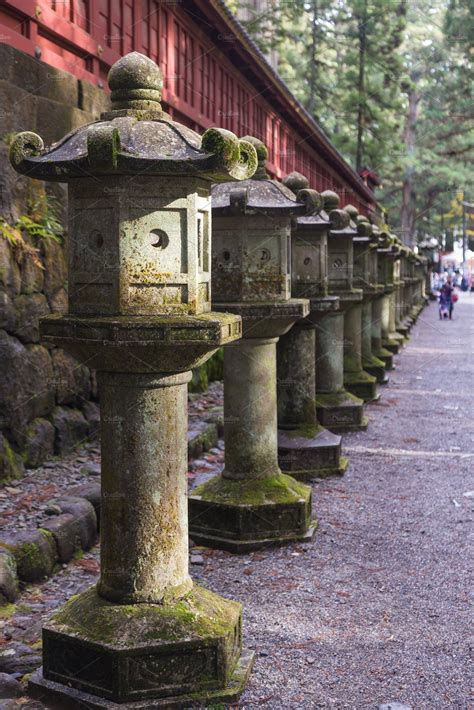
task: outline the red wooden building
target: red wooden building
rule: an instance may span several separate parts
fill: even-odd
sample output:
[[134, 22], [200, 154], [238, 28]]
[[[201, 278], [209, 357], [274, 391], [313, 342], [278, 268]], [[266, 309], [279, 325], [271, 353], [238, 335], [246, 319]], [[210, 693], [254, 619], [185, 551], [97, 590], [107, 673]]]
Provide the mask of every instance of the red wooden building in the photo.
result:
[[105, 86], [109, 67], [122, 55], [133, 50], [145, 53], [161, 66], [164, 76], [163, 105], [173, 117], [200, 132], [212, 125], [226, 127], [239, 135], [252, 134], [264, 140], [270, 152], [269, 170], [279, 178], [296, 169], [309, 178], [312, 187], [317, 190], [334, 189], [342, 196], [343, 204], [350, 202], [366, 213], [377, 208], [373, 192], [348, 164], [270, 66], [243, 28], [231, 14], [222, 0], [0, 0], [0, 39], [52, 66], [68, 71], [81, 79]]

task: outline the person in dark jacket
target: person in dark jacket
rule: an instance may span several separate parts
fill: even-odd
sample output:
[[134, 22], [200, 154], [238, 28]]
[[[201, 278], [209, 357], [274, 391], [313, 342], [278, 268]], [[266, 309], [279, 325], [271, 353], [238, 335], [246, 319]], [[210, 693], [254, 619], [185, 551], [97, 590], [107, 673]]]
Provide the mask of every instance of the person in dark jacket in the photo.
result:
[[454, 306], [453, 297], [454, 290], [450, 277], [443, 286], [440, 293], [440, 318], [442, 318], [441, 311], [446, 309], [450, 320], [452, 319], [452, 314]]

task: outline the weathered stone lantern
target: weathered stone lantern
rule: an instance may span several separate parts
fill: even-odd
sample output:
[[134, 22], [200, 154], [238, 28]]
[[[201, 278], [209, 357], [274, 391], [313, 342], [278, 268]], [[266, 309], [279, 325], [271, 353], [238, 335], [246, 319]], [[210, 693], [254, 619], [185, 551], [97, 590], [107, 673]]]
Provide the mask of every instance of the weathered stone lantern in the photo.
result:
[[282, 473], [278, 465], [277, 420], [276, 344], [295, 322], [309, 314], [308, 300], [291, 298], [290, 240], [292, 216], [303, 213], [307, 206], [296, 201], [292, 192], [280, 183], [268, 177], [265, 167], [267, 151], [262, 142], [248, 137], [256, 147], [260, 165], [253, 178], [245, 182], [214, 186], [212, 194], [214, 248], [212, 262], [213, 308], [242, 316], [243, 337], [238, 346], [226, 347], [224, 357], [224, 401], [225, 467], [223, 473], [195, 489], [189, 499], [190, 533], [194, 541], [213, 547], [242, 552], [273, 543], [281, 543], [310, 538], [314, 531], [311, 515], [311, 488]]
[[[365, 401], [372, 401], [377, 397], [376, 386], [376, 378], [364, 371], [362, 364], [362, 322], [363, 288], [355, 288], [354, 277], [354, 239], [368, 231], [365, 221], [358, 224], [352, 208], [349, 204], [343, 211], [349, 216], [349, 222], [345, 236], [345, 260], [342, 264], [347, 264], [347, 275], [345, 281], [341, 279], [344, 289], [340, 296], [341, 308], [344, 312], [344, 387], [352, 393]], [[342, 256], [332, 262], [336, 264], [342, 260]], [[358, 278], [359, 284], [362, 280]]]
[[398, 238], [396, 239], [397, 253], [397, 258], [394, 263], [394, 285], [395, 287], [393, 297], [393, 330], [392, 337], [399, 341], [401, 347], [407, 339], [407, 330], [402, 323], [403, 299], [403, 292], [405, 283], [402, 276], [405, 270], [405, 266], [406, 248]]
[[44, 342], [60, 346], [98, 371], [101, 406], [102, 482], [101, 525], [101, 573], [98, 585], [74, 597], [44, 625], [43, 670], [29, 682], [32, 695], [78, 707], [188, 707], [190, 703], [233, 700], [243, 688], [252, 657], [241, 650], [241, 607], [193, 584], [188, 572], [187, 472], [187, 386], [191, 369], [206, 360], [219, 346], [240, 337], [240, 319], [234, 315], [210, 312], [211, 181], [247, 178], [257, 166], [254, 148], [221, 129], [209, 129], [202, 137], [163, 114], [160, 104], [162, 77], [158, 67], [145, 56], [134, 52], [119, 60], [108, 73], [113, 109], [95, 122], [76, 130], [45, 151], [41, 139], [31, 132], [18, 135], [10, 153], [15, 169], [36, 178], [69, 182], [69, 313], [45, 318], [40, 325]]
[[[320, 424], [334, 432], [363, 430], [367, 429], [368, 421], [363, 412], [363, 401], [346, 390], [344, 386], [344, 309], [329, 310], [315, 320], [316, 330], [316, 403], [317, 417]], [[346, 303], [359, 302], [362, 297], [361, 291], [353, 290], [353, 266], [352, 238], [354, 231], [349, 226], [349, 214], [339, 208], [339, 197], [335, 192], [328, 190], [322, 193], [324, 210], [320, 214], [327, 217], [330, 227], [328, 238], [328, 281], [329, 295], [334, 296]]]
[[344, 474], [349, 460], [341, 457], [341, 436], [331, 432], [320, 425], [316, 415], [316, 370], [318, 366], [316, 352], [315, 324], [325, 315], [338, 309], [339, 297], [328, 295], [327, 256], [327, 237], [329, 229], [329, 220], [326, 213], [321, 214], [323, 201], [318, 192], [309, 189], [309, 182], [302, 174], [294, 172], [285, 178], [283, 184], [294, 192], [299, 202], [305, 202], [308, 207], [306, 215], [296, 218], [293, 223], [292, 236], [291, 280], [293, 297], [309, 297], [311, 311], [307, 317], [297, 322], [279, 341], [277, 347], [277, 372], [278, 390], [279, 460], [282, 470], [301, 480], [335, 474]]
[[401, 284], [400, 275], [400, 262], [402, 247], [400, 240], [393, 234], [392, 239], [393, 244], [391, 249], [393, 260], [393, 290], [390, 295], [389, 324], [389, 331], [387, 341], [384, 346], [394, 353], [398, 353], [405, 341], [404, 337], [397, 329], [397, 305], [399, 301]]
[[407, 306], [409, 298], [410, 279], [409, 270], [409, 261], [410, 249], [403, 244], [400, 251], [399, 270], [399, 275], [397, 291], [396, 314], [396, 330], [406, 339], [408, 339], [410, 327], [410, 324], [406, 322]]
[[372, 307], [372, 350], [374, 355], [384, 362], [385, 369], [389, 370], [393, 368], [393, 353], [384, 346], [384, 342], [388, 337], [389, 332], [390, 294], [393, 290], [393, 261], [391, 256], [392, 246], [392, 241], [388, 232], [378, 230], [378, 228], [374, 227], [378, 240], [376, 251], [377, 257], [377, 282], [383, 289], [381, 294], [373, 300]]
[[353, 238], [354, 258], [354, 286], [363, 290], [362, 314], [361, 348], [362, 358], [362, 367], [365, 372], [375, 377], [378, 383], [383, 384], [388, 382], [384, 362], [374, 355], [372, 351], [373, 307], [373, 301], [383, 293], [383, 286], [379, 285], [377, 279], [377, 255], [376, 248], [378, 244], [378, 238], [373, 232], [374, 228], [364, 216], [358, 214], [356, 207], [346, 206], [346, 210], [357, 225], [357, 236]]

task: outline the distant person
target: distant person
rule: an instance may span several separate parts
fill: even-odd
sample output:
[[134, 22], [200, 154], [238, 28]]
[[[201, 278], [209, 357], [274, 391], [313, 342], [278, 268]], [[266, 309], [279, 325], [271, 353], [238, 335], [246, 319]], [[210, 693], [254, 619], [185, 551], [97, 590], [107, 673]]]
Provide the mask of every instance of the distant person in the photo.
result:
[[449, 318], [451, 321], [454, 306], [454, 302], [457, 301], [457, 296], [455, 297], [453, 284], [450, 276], [446, 282], [441, 289], [440, 292], [439, 302], [440, 306], [440, 319]]

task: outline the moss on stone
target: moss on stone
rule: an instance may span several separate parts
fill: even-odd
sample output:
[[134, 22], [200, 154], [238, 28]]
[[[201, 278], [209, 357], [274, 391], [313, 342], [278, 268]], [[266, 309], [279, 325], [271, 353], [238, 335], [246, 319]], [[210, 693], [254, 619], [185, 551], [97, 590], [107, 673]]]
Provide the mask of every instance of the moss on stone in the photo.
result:
[[236, 505], [260, 505], [272, 503], [293, 503], [303, 499], [307, 499], [311, 492], [309, 487], [295, 481], [292, 477], [285, 474], [280, 473], [268, 478], [241, 480], [232, 480], [219, 475], [193, 490], [193, 496], [199, 496], [205, 501], [212, 501], [218, 503]]
[[316, 405], [318, 408], [323, 407], [334, 407], [344, 405], [348, 400], [352, 400], [356, 404], [362, 404], [361, 400], [351, 393], [346, 391], [342, 392], [332, 393], [321, 393], [317, 395], [316, 400]]
[[308, 424], [297, 429], [291, 430], [285, 430], [285, 435], [290, 438], [306, 438], [311, 439], [315, 437], [325, 429], [320, 424], [316, 422], [314, 425]]
[[363, 370], [359, 370], [358, 372], [344, 372], [344, 385], [353, 385], [361, 383], [366, 384], [376, 383], [376, 378]]
[[117, 648], [128, 648], [153, 643], [187, 642], [232, 634], [240, 619], [241, 607], [239, 603], [225, 599], [204, 588], [195, 585], [191, 591], [173, 603], [155, 604], [142, 603], [125, 605], [115, 604], [100, 597], [94, 588], [71, 598], [61, 610], [56, 613], [46, 625], [47, 629], [67, 634], [83, 640]]

